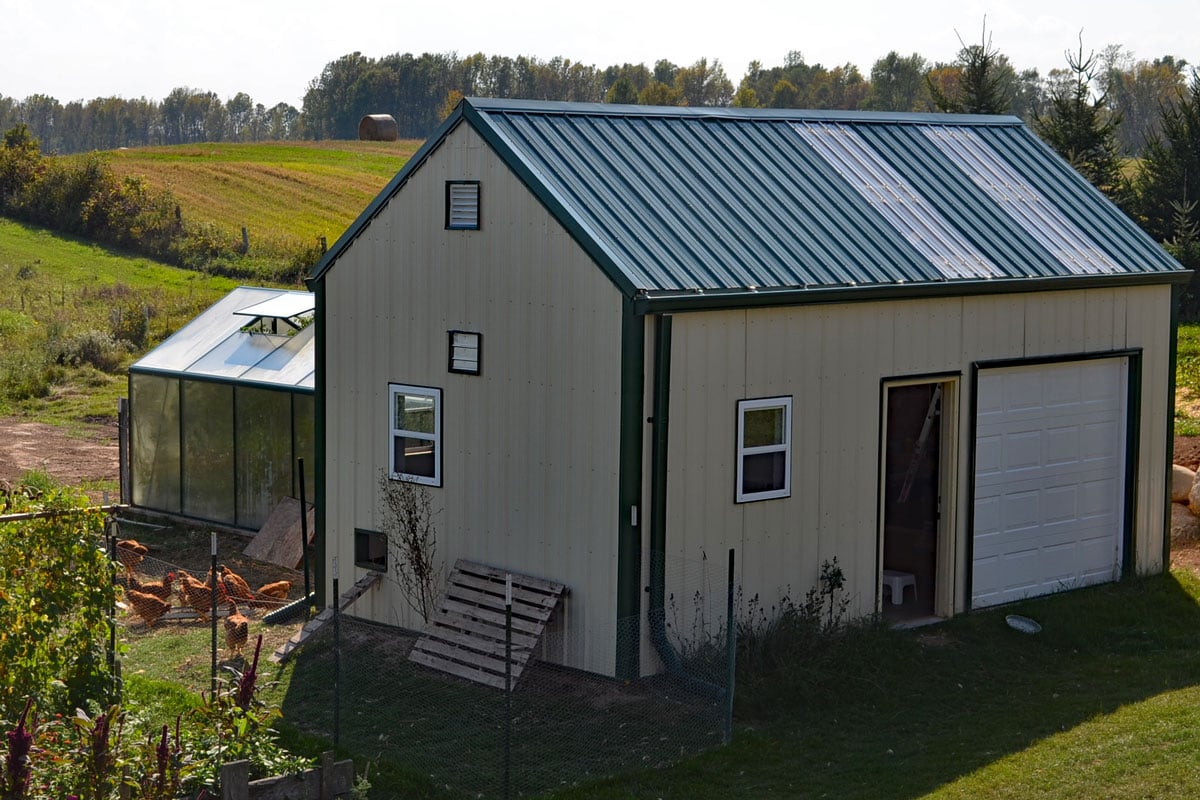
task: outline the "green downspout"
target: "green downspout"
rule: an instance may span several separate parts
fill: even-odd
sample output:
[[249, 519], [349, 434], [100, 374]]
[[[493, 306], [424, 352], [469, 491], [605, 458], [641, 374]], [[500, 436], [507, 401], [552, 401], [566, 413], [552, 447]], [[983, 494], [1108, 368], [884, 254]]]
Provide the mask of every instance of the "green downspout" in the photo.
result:
[[315, 507], [316, 529], [314, 533], [314, 584], [317, 608], [324, 608], [326, 595], [325, 585], [326, 573], [326, 470], [326, 380], [326, 286], [323, 279], [315, 282], [315, 333], [314, 450], [315, 462], [313, 503]]
[[634, 313], [632, 300], [624, 297], [622, 304], [621, 362], [620, 385], [619, 501], [618, 518], [616, 676], [623, 680], [633, 680], [640, 677], [640, 613], [641, 540], [638, 516], [642, 478], [642, 421], [644, 388], [644, 318]]
[[665, 618], [665, 573], [667, 458], [671, 364], [671, 346], [672, 316], [668, 314], [656, 315], [655, 324], [651, 465], [650, 555], [648, 621], [652, 643], [668, 672], [674, 674], [683, 671], [682, 661], [667, 637]]
[[688, 672], [685, 664], [668, 637], [665, 616], [665, 569], [670, 388], [671, 383], [672, 317], [669, 313], [655, 316], [654, 367], [651, 423], [653, 427], [651, 450], [650, 551], [648, 622], [650, 639], [668, 674], [695, 690], [717, 697], [727, 695], [727, 689]]

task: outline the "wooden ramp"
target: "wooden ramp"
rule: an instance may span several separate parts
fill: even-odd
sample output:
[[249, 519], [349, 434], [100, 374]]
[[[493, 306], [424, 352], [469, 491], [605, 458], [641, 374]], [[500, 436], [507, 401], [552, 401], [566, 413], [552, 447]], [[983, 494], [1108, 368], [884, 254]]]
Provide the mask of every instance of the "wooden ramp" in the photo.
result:
[[[307, 641], [334, 618], [333, 608], [325, 608], [272, 654], [268, 659], [273, 663], [283, 663], [297, 649]], [[339, 611], [344, 611], [381, 578], [381, 572], [369, 572], [357, 580], [354, 585], [339, 597]]]
[[446, 592], [409, 656], [413, 662], [469, 680], [502, 689], [505, 685], [505, 627], [506, 575], [512, 575], [512, 624], [511, 673], [513, 687], [525, 668], [554, 610], [567, 590], [563, 584], [513, 573], [460, 559], [447, 580]]
[[[259, 561], [271, 563], [291, 569], [298, 569], [302, 566], [303, 554], [301, 543], [302, 533], [300, 501], [286, 496], [274, 507], [265, 523], [243, 551], [244, 555]], [[307, 506], [307, 528], [310, 547], [315, 539], [315, 508], [310, 502]]]

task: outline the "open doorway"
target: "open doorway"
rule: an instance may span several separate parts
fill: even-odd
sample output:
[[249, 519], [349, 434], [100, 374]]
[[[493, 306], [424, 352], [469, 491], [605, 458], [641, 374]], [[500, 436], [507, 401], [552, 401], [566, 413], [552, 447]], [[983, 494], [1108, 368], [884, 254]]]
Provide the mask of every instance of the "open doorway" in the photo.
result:
[[885, 386], [885, 404], [882, 490], [882, 553], [880, 583], [880, 609], [886, 621], [895, 624], [913, 623], [937, 617], [947, 588], [939, 585], [939, 567], [945, 560], [939, 552], [939, 543], [942, 539], [942, 499], [946, 474], [944, 438], [948, 435], [943, 414], [953, 383], [922, 382]]

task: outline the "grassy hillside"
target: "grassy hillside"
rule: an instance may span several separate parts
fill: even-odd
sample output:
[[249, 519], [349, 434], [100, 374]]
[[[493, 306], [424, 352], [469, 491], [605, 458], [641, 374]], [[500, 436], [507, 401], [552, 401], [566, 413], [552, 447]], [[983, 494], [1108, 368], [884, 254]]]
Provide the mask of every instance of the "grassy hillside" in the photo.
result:
[[324, 236], [331, 245], [419, 147], [416, 141], [384, 142], [325, 141], [321, 142], [232, 144], [218, 143], [120, 150], [110, 153], [113, 169], [120, 175], [141, 175], [151, 187], [168, 190], [174, 195], [186, 220], [211, 224], [224, 231], [239, 235], [243, 225], [249, 230], [251, 248], [279, 240], [311, 241]]
[[126, 393], [124, 371], [128, 364], [237, 285], [233, 280], [183, 270], [141, 258], [126, 257], [91, 244], [0, 218], [0, 415], [18, 414], [43, 422], [73, 425], [81, 420], [115, 417], [116, 398]]

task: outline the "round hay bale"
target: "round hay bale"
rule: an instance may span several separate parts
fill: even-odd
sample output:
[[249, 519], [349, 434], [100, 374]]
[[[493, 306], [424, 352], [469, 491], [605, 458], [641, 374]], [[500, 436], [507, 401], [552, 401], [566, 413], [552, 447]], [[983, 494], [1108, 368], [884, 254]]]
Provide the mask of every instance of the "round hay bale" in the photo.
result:
[[398, 137], [398, 127], [396, 121], [391, 115], [383, 114], [371, 114], [363, 117], [360, 121], [358, 131], [358, 140], [369, 141], [396, 141]]

